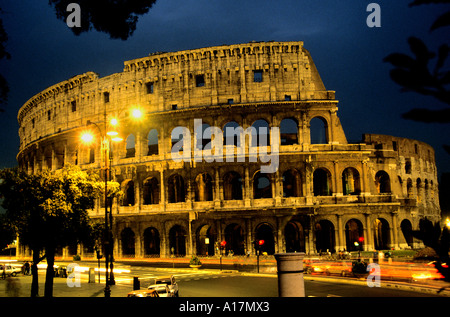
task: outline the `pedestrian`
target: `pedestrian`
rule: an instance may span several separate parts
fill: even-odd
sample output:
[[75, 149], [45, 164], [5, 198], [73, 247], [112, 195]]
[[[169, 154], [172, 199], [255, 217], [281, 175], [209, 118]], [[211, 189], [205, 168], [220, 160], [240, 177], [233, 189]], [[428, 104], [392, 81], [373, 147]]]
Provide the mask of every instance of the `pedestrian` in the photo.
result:
[[2, 279], [5, 279], [6, 277], [6, 265], [3, 265], [2, 268]]
[[25, 275], [29, 275], [30, 273], [30, 263], [27, 261], [26, 260], [25, 267]]

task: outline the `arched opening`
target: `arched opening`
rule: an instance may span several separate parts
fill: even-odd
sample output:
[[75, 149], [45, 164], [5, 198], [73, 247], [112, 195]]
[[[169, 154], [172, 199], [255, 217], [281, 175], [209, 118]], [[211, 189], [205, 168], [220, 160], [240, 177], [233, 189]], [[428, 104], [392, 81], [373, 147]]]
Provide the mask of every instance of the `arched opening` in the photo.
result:
[[298, 144], [298, 124], [296, 120], [291, 118], [286, 118], [281, 121], [280, 126], [280, 145], [289, 145]]
[[224, 200], [242, 200], [242, 191], [243, 187], [242, 182], [242, 177], [236, 172], [229, 172], [224, 175], [223, 180], [223, 186]]
[[213, 199], [213, 189], [212, 180], [211, 176], [207, 173], [200, 173], [195, 179], [194, 189], [195, 191], [195, 200], [198, 201], [212, 201]]
[[156, 228], [150, 227], [144, 231], [144, 256], [153, 257], [159, 257], [160, 255], [160, 237], [159, 232]]
[[241, 146], [241, 142], [240, 137], [241, 133], [239, 129], [242, 129], [238, 123], [234, 121], [229, 121], [231, 122], [226, 123], [223, 129], [223, 136], [224, 144], [227, 145], [235, 145], [235, 146], [239, 147]]
[[386, 220], [382, 218], [379, 218], [374, 220], [374, 246], [376, 250], [384, 250], [389, 249], [390, 243], [390, 235], [389, 224]]
[[186, 233], [184, 229], [179, 225], [175, 225], [170, 229], [169, 234], [169, 246], [171, 255], [182, 257], [186, 255]]
[[301, 176], [299, 172], [295, 169], [291, 169], [283, 173], [282, 179], [283, 183], [283, 197], [301, 197], [302, 195], [302, 191]]
[[412, 231], [412, 226], [411, 222], [407, 219], [404, 219], [401, 223], [400, 227], [403, 234], [405, 240], [408, 246], [412, 248], [414, 247], [414, 241]]
[[302, 226], [300, 222], [296, 221], [291, 221], [286, 225], [285, 230], [286, 252], [305, 252], [305, 234]]
[[328, 142], [328, 132], [327, 123], [325, 119], [321, 117], [314, 117], [310, 122], [310, 143], [313, 144], [327, 144]]
[[407, 195], [408, 197], [412, 197], [413, 195], [413, 184], [411, 178], [408, 178], [407, 183]]
[[272, 195], [271, 182], [268, 176], [265, 175], [260, 172], [257, 172], [254, 177], [253, 184], [253, 189], [254, 199], [268, 198], [272, 198]]
[[423, 193], [422, 182], [420, 178], [417, 178], [416, 182], [417, 198], [417, 203], [422, 203], [422, 195]]
[[375, 176], [375, 183], [377, 190], [378, 193], [390, 193], [391, 191], [390, 180], [389, 176], [385, 171], [381, 170], [377, 172]]
[[203, 225], [198, 229], [197, 234], [196, 245], [197, 251], [197, 255], [210, 256], [214, 256], [215, 252], [214, 247], [215, 246], [216, 234], [212, 227], [208, 225]]
[[124, 182], [123, 189], [124, 194], [122, 202], [122, 206], [134, 206], [135, 204], [135, 193], [134, 182], [131, 180], [129, 180]]
[[228, 253], [232, 252], [232, 254], [237, 255], [244, 255], [245, 253], [244, 232], [241, 226], [237, 224], [229, 224], [225, 229], [226, 253]]
[[355, 219], [350, 219], [346, 224], [345, 226], [346, 244], [347, 251], [356, 251], [363, 250], [364, 242], [365, 241], [359, 238], [364, 238], [363, 230], [363, 226], [361, 222], [359, 220]]
[[143, 204], [146, 205], [155, 204], [159, 204], [160, 197], [160, 193], [158, 181], [154, 176], [153, 178], [149, 178], [145, 180], [144, 179], [143, 188]]
[[134, 257], [135, 255], [135, 234], [131, 228], [126, 228], [122, 230], [121, 235], [122, 256], [125, 257]]
[[168, 178], [168, 199], [169, 203], [172, 203], [185, 202], [185, 189], [184, 182], [183, 178], [179, 175], [175, 174]]
[[314, 171], [313, 176], [313, 182], [314, 196], [330, 196], [331, 194], [331, 175], [328, 170], [327, 170], [323, 168], [319, 168]]
[[344, 170], [342, 174], [342, 178], [343, 194], [346, 195], [359, 195], [361, 192], [360, 177], [359, 173], [355, 168], [349, 167]]
[[255, 236], [256, 242], [259, 243], [257, 242], [263, 239], [264, 243], [259, 245], [260, 254], [265, 253], [269, 255], [271, 255], [275, 253], [275, 241], [272, 228], [269, 224], [265, 223], [258, 225], [256, 229]]
[[158, 135], [158, 131], [155, 129], [151, 129], [148, 134], [147, 136], [148, 142], [148, 150], [147, 154], [148, 156], [153, 155], [157, 155], [159, 154]]
[[135, 157], [135, 138], [134, 134], [131, 134], [127, 137], [126, 142], [126, 158]]
[[194, 130], [196, 141], [196, 149], [203, 150], [211, 150], [211, 132], [210, 125], [206, 123], [202, 123], [202, 125], [197, 127], [195, 131]]
[[252, 125], [252, 134], [251, 132], [252, 137], [251, 146], [253, 147], [262, 146], [266, 146], [270, 145], [270, 133], [269, 124], [266, 120], [262, 119], [257, 119]]
[[319, 254], [323, 252], [328, 252], [335, 253], [335, 232], [334, 225], [330, 221], [326, 220], [321, 220], [315, 224], [316, 249]]

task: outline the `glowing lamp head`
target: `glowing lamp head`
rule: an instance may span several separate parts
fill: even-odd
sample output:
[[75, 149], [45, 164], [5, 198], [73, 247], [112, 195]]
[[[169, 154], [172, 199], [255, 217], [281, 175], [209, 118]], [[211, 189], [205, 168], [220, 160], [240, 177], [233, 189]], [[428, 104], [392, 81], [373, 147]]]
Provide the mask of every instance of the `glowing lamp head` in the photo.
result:
[[133, 109], [131, 113], [131, 114], [134, 119], [138, 119], [142, 118], [143, 114], [141, 110], [139, 109]]
[[94, 138], [92, 134], [88, 132], [86, 132], [81, 135], [81, 140], [85, 143], [89, 144], [90, 142], [91, 144]]

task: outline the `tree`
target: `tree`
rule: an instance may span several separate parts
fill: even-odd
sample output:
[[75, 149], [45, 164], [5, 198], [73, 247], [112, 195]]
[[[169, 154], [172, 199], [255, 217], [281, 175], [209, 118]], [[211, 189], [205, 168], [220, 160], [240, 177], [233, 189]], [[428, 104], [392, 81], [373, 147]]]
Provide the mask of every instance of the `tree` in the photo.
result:
[[413, 230], [412, 233], [414, 237], [423, 241], [424, 245], [431, 248], [437, 253], [438, 259], [434, 263], [434, 265], [439, 272], [443, 275], [445, 281], [450, 282], [450, 267], [449, 269], [450, 261], [449, 253], [450, 249], [450, 234], [449, 229], [446, 225], [442, 230], [438, 221], [434, 224], [428, 219], [424, 218], [419, 221], [419, 230]]
[[[449, 88], [450, 80], [450, 72], [446, 64], [450, 51], [449, 45], [445, 42], [439, 47], [436, 53], [429, 50], [425, 43], [421, 39], [414, 37], [410, 37], [408, 41], [413, 57], [402, 53], [394, 53], [385, 57], [384, 61], [392, 64], [395, 68], [390, 71], [390, 76], [392, 80], [401, 86], [403, 91], [415, 92], [426, 96], [430, 96], [445, 104], [447, 108], [437, 110], [433, 110], [426, 108], [419, 108], [413, 109], [402, 115], [406, 119], [429, 123], [450, 123], [450, 92]], [[450, 26], [450, 11], [447, 11], [437, 18], [430, 28], [430, 33], [438, 29]], [[450, 0], [414, 0], [409, 7], [427, 4], [441, 4], [450, 3]], [[444, 149], [450, 154], [450, 145], [444, 145]], [[430, 64], [435, 58], [436, 60], [433, 68]]]
[[[53, 295], [54, 258], [56, 248], [90, 240], [92, 229], [87, 211], [94, 206], [94, 200], [102, 195], [104, 184], [96, 173], [82, 171], [78, 166], [67, 166], [62, 169], [53, 172], [46, 170], [42, 172], [30, 175], [17, 169], [7, 169], [0, 171], [0, 195], [4, 198], [2, 206], [6, 209], [6, 215], [14, 226], [19, 237], [21, 244], [29, 246], [33, 253], [32, 273], [33, 277], [31, 292], [32, 297], [38, 296], [37, 264], [46, 257], [47, 263], [47, 270], [44, 296], [49, 297]], [[110, 181], [108, 185], [111, 196], [118, 191], [119, 184]]]
[[[94, 1], [88, 0], [78, 0], [77, 2], [81, 9], [81, 23], [80, 27], [72, 27], [71, 30], [75, 35], [79, 35], [84, 32], [88, 32], [93, 28], [100, 32], [108, 33], [112, 39], [119, 39], [126, 40], [132, 35], [136, 28], [139, 16], [147, 13], [156, 0], [135, 0], [131, 1], [127, 0], [98, 0]], [[49, 0], [49, 4], [55, 8], [57, 18], [65, 22], [70, 12], [67, 12], [67, 7], [74, 0]]]

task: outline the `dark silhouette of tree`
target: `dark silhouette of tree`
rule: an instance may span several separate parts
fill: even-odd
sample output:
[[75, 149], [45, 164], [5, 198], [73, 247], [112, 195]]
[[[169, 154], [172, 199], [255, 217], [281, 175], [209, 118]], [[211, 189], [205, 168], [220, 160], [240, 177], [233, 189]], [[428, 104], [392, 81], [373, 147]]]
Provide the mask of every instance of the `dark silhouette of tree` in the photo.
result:
[[[449, 89], [450, 81], [450, 72], [446, 64], [450, 49], [447, 43], [440, 45], [437, 52], [430, 51], [426, 45], [421, 39], [414, 37], [409, 37], [408, 42], [413, 56], [401, 53], [394, 53], [387, 56], [384, 61], [392, 64], [395, 68], [390, 71], [390, 76], [394, 82], [402, 86], [402, 91], [406, 91], [415, 92], [426, 96], [430, 96], [450, 107], [450, 93]], [[429, 123], [450, 123], [450, 108], [446, 108], [437, 110], [425, 108], [416, 108], [402, 115], [406, 119]], [[430, 28], [430, 32], [450, 26], [450, 11], [447, 11], [437, 18]], [[409, 5], [410, 7], [427, 4], [449, 4], [450, 0], [415, 0]], [[450, 154], [450, 145], [444, 145], [445, 150]], [[434, 68], [430, 63], [435, 60]]]
[[119, 39], [126, 40], [132, 35], [136, 28], [139, 16], [147, 13], [156, 0], [79, 0], [75, 1], [71, 0], [49, 0], [49, 4], [55, 8], [57, 18], [66, 21], [67, 17], [71, 12], [66, 12], [68, 4], [75, 2], [79, 4], [81, 9], [81, 27], [72, 27], [71, 29], [75, 35], [79, 35], [84, 32], [90, 31], [93, 28], [100, 32], [108, 33], [112, 39]]
[[446, 225], [442, 230], [438, 221], [434, 224], [429, 220], [425, 218], [419, 221], [419, 230], [413, 230], [412, 233], [414, 237], [423, 241], [424, 245], [431, 248], [437, 253], [438, 259], [434, 263], [434, 265], [439, 272], [444, 276], [444, 280], [450, 282], [450, 267], [449, 269], [450, 261], [449, 255], [450, 245], [450, 234], [449, 229]]

